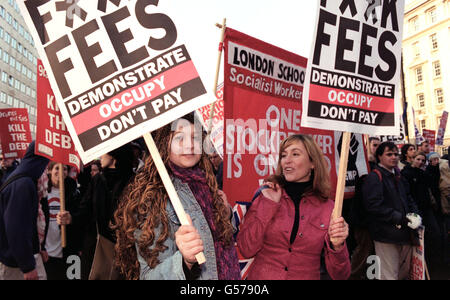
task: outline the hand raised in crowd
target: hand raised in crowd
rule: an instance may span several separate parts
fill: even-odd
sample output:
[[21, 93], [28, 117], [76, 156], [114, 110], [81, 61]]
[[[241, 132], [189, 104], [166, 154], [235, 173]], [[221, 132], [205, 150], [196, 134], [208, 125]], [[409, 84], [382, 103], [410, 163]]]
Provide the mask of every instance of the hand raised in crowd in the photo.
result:
[[27, 280], [37, 280], [39, 279], [37, 270], [35, 269], [27, 273], [24, 273], [24, 279]]
[[340, 218], [332, 218], [330, 221], [329, 229], [328, 230], [328, 234], [334, 250], [339, 251], [344, 247], [344, 243], [349, 234], [348, 224], [345, 221], [343, 217], [338, 217]]
[[64, 212], [58, 212], [57, 217], [57, 223], [60, 225], [67, 225], [71, 224], [72, 218], [70, 214], [70, 212], [66, 211], [62, 211]]
[[267, 198], [277, 203], [279, 203], [281, 198], [282, 193], [282, 189], [281, 188], [278, 184], [271, 182], [266, 182], [263, 184], [269, 188], [267, 188], [262, 190], [262, 194]]
[[203, 251], [203, 243], [197, 230], [192, 224], [192, 221], [189, 215], [187, 215], [188, 219], [190, 225], [181, 225], [175, 234], [175, 238], [176, 244], [183, 257], [185, 263], [190, 270], [196, 262], [195, 255]]

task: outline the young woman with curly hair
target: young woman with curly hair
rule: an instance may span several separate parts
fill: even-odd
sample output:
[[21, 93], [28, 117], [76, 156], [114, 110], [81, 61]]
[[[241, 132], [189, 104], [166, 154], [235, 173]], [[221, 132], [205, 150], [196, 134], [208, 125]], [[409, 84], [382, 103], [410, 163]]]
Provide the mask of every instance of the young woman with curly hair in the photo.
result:
[[[116, 263], [121, 272], [129, 279], [240, 279], [237, 255], [233, 242], [233, 228], [231, 224], [231, 210], [224, 194], [218, 189], [211, 163], [201, 148], [202, 137], [201, 128], [194, 128], [193, 115], [188, 115], [152, 133], [166, 167], [185, 210], [192, 221], [191, 226], [181, 226], [151, 156], [146, 160], [145, 165], [129, 187], [115, 214], [116, 246]], [[198, 266], [194, 256], [201, 251], [205, 253], [206, 263]]]
[[320, 263], [322, 251], [324, 253], [326, 268], [332, 279], [347, 279], [350, 274], [350, 261], [345, 241], [348, 235], [348, 226], [343, 218], [332, 219], [331, 216], [335, 203], [329, 199], [330, 184], [328, 167], [320, 148], [310, 136], [304, 135], [292, 135], [284, 140], [280, 145], [278, 164], [276, 174], [266, 179], [265, 185], [246, 214], [237, 237], [237, 245], [242, 255], [246, 258], [254, 257], [254, 262], [250, 268], [248, 276], [248, 280], [296, 280], [300, 279], [315, 280], [320, 279]]

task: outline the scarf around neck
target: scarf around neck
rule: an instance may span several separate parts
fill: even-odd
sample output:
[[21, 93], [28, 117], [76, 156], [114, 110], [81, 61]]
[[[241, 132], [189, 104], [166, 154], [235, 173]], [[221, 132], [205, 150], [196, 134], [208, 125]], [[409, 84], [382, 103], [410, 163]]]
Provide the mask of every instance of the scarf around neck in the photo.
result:
[[188, 185], [201, 209], [211, 231], [213, 237], [216, 256], [218, 276], [218, 280], [235, 280], [240, 279], [240, 271], [236, 252], [234, 246], [225, 247], [224, 242], [219, 240], [219, 233], [215, 221], [213, 203], [213, 198], [207, 182], [205, 172], [197, 165], [191, 168], [183, 168], [169, 162], [169, 166], [174, 176]]

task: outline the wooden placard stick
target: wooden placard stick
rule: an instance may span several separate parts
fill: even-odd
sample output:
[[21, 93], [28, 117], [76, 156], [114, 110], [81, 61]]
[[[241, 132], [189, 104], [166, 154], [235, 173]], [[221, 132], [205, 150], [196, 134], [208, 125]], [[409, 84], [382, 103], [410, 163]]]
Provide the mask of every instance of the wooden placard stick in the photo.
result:
[[339, 169], [338, 173], [337, 186], [335, 198], [335, 204], [332, 217], [333, 219], [336, 218], [341, 217], [342, 213], [343, 202], [345, 187], [347, 167], [349, 150], [351, 132], [343, 132], [343, 134], [340, 154]]
[[[60, 211], [61, 213], [65, 211], [65, 199], [64, 178], [64, 167], [62, 163], [58, 163], [59, 175], [59, 182], [60, 202]], [[60, 226], [61, 230], [61, 247], [64, 248], [66, 247], [66, 225], [62, 225]]]
[[[188, 220], [184, 209], [172, 182], [158, 150], [151, 134], [151, 133], [144, 134], [144, 138], [153, 160], [160, 176], [163, 182], [165, 188], [169, 196], [169, 198], [180, 221], [181, 225], [190, 225]], [[201, 264], [205, 263], [206, 259], [202, 251], [195, 256], [198, 263]]]
[[[213, 95], [216, 97], [218, 83], [218, 79], [220, 71], [220, 67], [223, 49], [223, 44], [226, 27], [226, 18], [224, 18], [223, 21], [222, 25], [221, 25], [217, 23], [216, 26], [220, 28], [221, 28], [221, 35], [218, 52], [218, 56], [216, 68], [216, 73], [214, 83]], [[217, 100], [212, 104], [209, 121], [208, 127], [207, 134], [209, 136], [212, 130], [212, 122], [214, 115], [215, 108]]]

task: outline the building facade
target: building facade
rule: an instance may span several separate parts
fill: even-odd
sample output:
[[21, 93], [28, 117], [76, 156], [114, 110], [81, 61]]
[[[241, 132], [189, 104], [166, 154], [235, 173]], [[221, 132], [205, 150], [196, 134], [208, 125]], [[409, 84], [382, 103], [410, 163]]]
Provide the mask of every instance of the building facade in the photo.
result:
[[[424, 129], [437, 130], [439, 126], [441, 117], [444, 110], [450, 112], [450, 0], [413, 0], [406, 2], [404, 19], [403, 58], [403, 63], [405, 94], [408, 105], [408, 127], [411, 142], [415, 142], [414, 133], [414, 120], [420, 132]], [[448, 125], [444, 140], [444, 146], [450, 146], [450, 130]], [[438, 152], [443, 153], [445, 147], [437, 147]], [[412, 113], [411, 106], [415, 112], [415, 121]]]
[[37, 62], [38, 55], [34, 46], [34, 42], [29, 32], [15, 0], [0, 0], [0, 108], [24, 108], [28, 109], [30, 121], [30, 128], [33, 139], [35, 138], [37, 109], [36, 96]]

